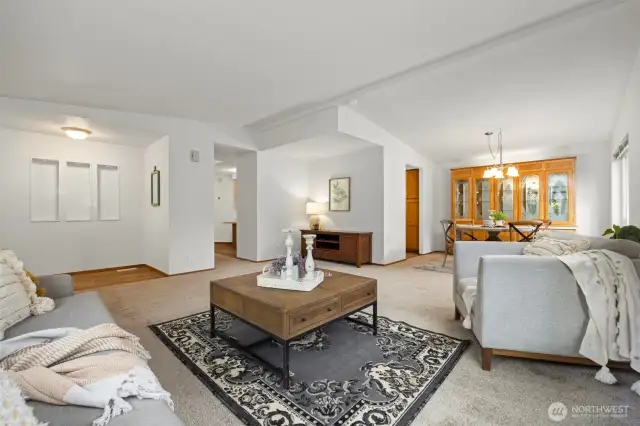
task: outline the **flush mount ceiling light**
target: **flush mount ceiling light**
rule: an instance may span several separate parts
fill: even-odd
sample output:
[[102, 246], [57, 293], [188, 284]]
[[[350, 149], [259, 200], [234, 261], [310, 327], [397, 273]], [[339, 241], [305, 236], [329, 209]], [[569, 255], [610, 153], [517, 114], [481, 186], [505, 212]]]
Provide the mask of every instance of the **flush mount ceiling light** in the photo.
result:
[[75, 127], [62, 127], [61, 130], [64, 131], [67, 136], [73, 139], [79, 140], [83, 140], [87, 138], [92, 132], [89, 130], [81, 128]]

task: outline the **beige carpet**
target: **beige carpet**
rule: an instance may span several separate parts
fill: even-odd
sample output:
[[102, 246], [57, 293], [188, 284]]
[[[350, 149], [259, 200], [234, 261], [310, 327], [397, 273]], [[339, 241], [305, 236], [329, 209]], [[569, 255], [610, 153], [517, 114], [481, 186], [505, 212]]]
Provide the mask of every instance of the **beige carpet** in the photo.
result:
[[[416, 419], [413, 425], [532, 425], [551, 424], [547, 412], [550, 402], [561, 401], [571, 409], [571, 405], [630, 405], [629, 417], [615, 420], [590, 417], [564, 420], [559, 424], [640, 424], [639, 396], [630, 391], [630, 386], [640, 375], [630, 371], [613, 371], [621, 383], [610, 387], [594, 380], [595, 368], [495, 357], [492, 372], [486, 372], [480, 369], [478, 345], [473, 344]], [[166, 389], [173, 394], [177, 413], [187, 426], [238, 425], [243, 424], [167, 349], [147, 327], [151, 324], [173, 319], [208, 309], [209, 280], [262, 270], [262, 265], [217, 255], [216, 270], [103, 288], [99, 292], [118, 323], [124, 328], [138, 335], [153, 357], [151, 365]], [[378, 279], [379, 299], [379, 314], [424, 328], [462, 338], [472, 339], [472, 334], [454, 320], [451, 285], [452, 275], [412, 268], [441, 258], [440, 253], [412, 258], [405, 262], [385, 267], [368, 266], [358, 269], [352, 266], [325, 263], [321, 266]]]

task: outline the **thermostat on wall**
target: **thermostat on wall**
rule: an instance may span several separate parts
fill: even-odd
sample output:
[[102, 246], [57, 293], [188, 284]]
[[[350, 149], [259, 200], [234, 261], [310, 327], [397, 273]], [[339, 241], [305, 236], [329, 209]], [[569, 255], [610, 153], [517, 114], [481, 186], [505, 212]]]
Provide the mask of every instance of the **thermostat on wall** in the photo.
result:
[[194, 149], [190, 151], [190, 158], [192, 162], [199, 162], [199, 151]]

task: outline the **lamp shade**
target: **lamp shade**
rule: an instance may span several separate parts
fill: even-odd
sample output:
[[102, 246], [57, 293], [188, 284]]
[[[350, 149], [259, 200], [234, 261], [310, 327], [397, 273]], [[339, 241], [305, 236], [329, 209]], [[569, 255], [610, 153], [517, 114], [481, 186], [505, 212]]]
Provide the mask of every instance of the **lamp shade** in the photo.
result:
[[307, 202], [306, 205], [306, 214], [309, 215], [317, 215], [322, 214], [322, 207], [321, 203], [311, 202]]

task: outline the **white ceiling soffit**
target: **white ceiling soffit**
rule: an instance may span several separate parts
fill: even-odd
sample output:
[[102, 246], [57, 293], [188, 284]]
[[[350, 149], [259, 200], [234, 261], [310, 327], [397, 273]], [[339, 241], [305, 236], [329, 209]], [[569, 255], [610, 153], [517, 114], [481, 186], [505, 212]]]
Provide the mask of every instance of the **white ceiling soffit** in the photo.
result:
[[235, 168], [237, 163], [237, 158], [242, 155], [253, 151], [246, 149], [244, 149], [233, 146], [218, 143], [214, 143], [214, 153], [216, 161], [216, 167], [218, 170], [230, 167]]
[[126, 0], [34, 0], [2, 2], [0, 8], [0, 56], [3, 62], [0, 77], [0, 95], [96, 107], [241, 125], [327, 100], [379, 80], [568, 11], [600, 2], [589, 0], [447, 0], [408, 0], [404, 1], [332, 0], [313, 2], [282, 0], [276, 2], [212, 0], [208, 1]]
[[301, 160], [311, 160], [339, 156], [362, 150], [379, 146], [369, 142], [336, 131], [336, 132], [321, 135], [291, 143], [279, 146], [273, 149], [279, 150], [288, 157], [295, 158]]
[[445, 65], [425, 69], [421, 72], [369, 92], [358, 99], [357, 110], [421, 152], [435, 160], [453, 161], [487, 153], [485, 132], [503, 128], [505, 153], [526, 149], [581, 144], [587, 145], [608, 140], [640, 43], [640, 2], [633, 1], [601, 11], [479, 54], [470, 56]]

